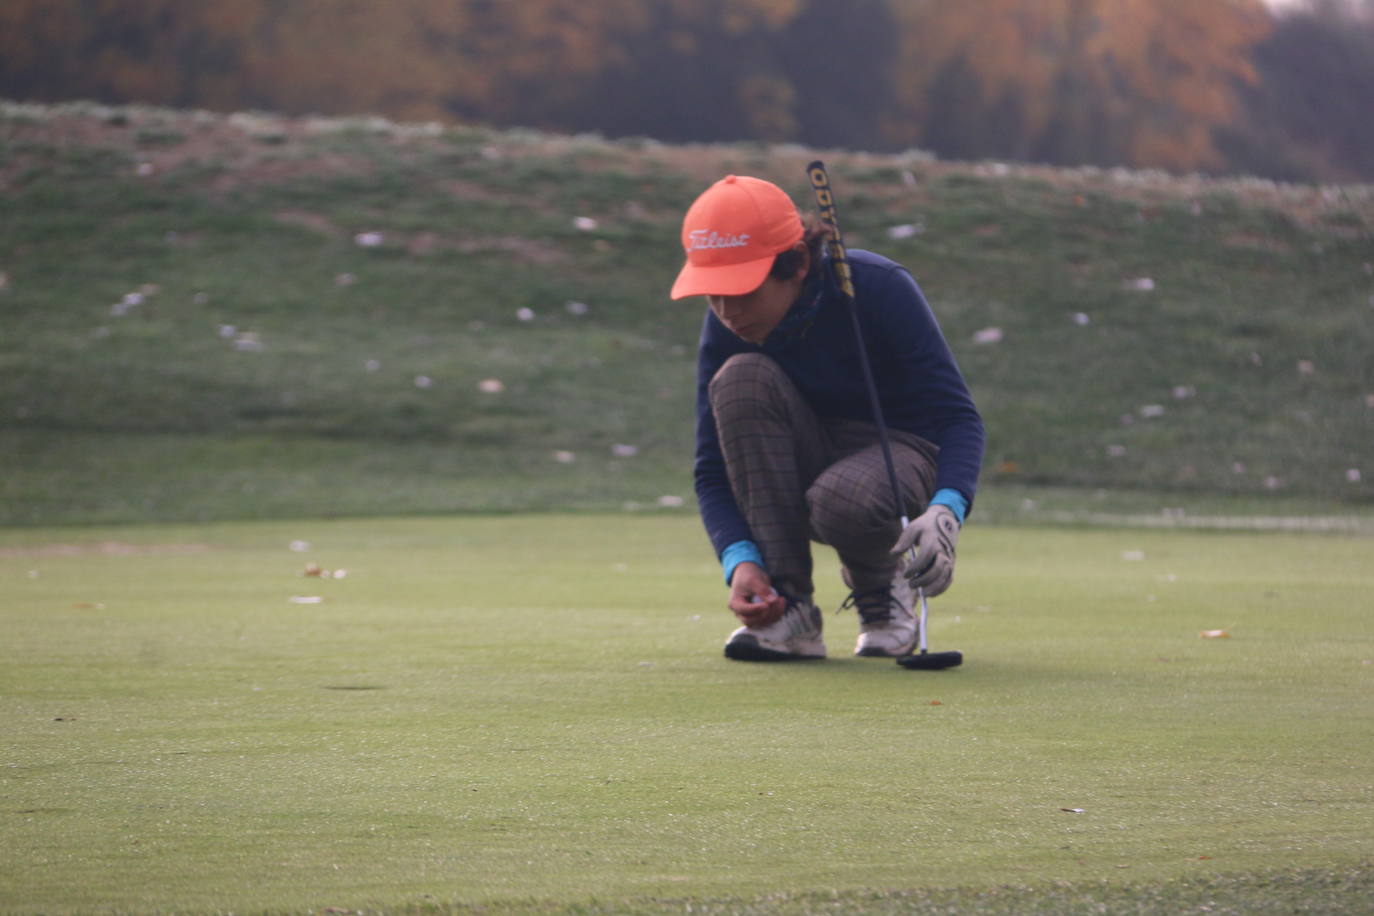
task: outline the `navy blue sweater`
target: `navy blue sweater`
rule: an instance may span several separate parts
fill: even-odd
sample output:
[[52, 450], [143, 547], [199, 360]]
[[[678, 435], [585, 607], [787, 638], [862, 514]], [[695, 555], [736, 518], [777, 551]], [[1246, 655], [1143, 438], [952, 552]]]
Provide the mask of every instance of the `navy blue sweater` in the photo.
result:
[[[849, 256], [863, 336], [888, 427], [916, 434], [939, 447], [936, 487], [958, 490], [972, 506], [984, 448], [983, 422], [934, 316], [913, 277], [899, 264], [870, 252], [851, 249]], [[760, 346], [734, 336], [707, 308], [698, 352], [697, 434], [694, 479], [702, 520], [718, 555], [734, 542], [754, 539], [731, 493], [708, 395], [708, 384], [725, 360], [736, 353], [763, 352], [779, 364], [820, 418], [872, 419], [855, 338], [845, 302], [826, 264], [818, 279], [806, 288], [779, 325]]]

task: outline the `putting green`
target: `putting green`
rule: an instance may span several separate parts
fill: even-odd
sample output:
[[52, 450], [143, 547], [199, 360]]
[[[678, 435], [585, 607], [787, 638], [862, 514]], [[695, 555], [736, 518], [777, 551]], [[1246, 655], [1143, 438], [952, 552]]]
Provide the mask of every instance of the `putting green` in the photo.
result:
[[[694, 517], [570, 515], [0, 531], [0, 716], [5, 728], [0, 909], [31, 911], [388, 908], [438, 903], [605, 901], [1104, 880], [1158, 882], [1286, 868], [1353, 867], [1374, 858], [1374, 634], [1368, 615], [1374, 579], [1370, 540], [1338, 536], [978, 527], [965, 530], [955, 588], [932, 604], [931, 648], [963, 650], [963, 668], [914, 673], [882, 660], [851, 658], [854, 617], [827, 615], [828, 662], [759, 666], [724, 661], [719, 646], [731, 627], [716, 566]], [[821, 605], [830, 611], [843, 599], [832, 553], [818, 552]], [[307, 563], [347, 576], [303, 576]]]

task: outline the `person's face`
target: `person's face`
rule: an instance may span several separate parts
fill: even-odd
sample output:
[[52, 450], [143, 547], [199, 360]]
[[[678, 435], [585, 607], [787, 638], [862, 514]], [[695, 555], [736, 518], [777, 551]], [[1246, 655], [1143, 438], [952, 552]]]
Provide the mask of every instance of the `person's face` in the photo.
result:
[[[809, 266], [809, 259], [804, 254], [799, 271], [789, 279], [766, 278], [761, 286], [746, 294], [731, 296], [707, 295], [710, 307], [720, 321], [735, 335], [750, 343], [761, 344], [782, 319], [799, 294]], [[805, 245], [799, 242], [798, 248], [805, 252]]]

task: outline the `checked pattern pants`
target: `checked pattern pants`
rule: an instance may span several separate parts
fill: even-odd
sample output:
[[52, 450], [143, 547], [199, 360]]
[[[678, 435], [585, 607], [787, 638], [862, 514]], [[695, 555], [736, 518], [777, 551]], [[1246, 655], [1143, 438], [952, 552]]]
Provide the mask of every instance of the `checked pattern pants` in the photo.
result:
[[[763, 354], [749, 353], [729, 357], [710, 382], [709, 395], [732, 492], [751, 529], [775, 587], [796, 597], [814, 594], [811, 541], [833, 547], [852, 577], [854, 588], [861, 591], [888, 585], [898, 562], [889, 552], [901, 532], [876, 428], [871, 422], [819, 418], [778, 364]], [[914, 517], [924, 510], [933, 493], [937, 447], [918, 436], [897, 429], [888, 432], [907, 516]]]

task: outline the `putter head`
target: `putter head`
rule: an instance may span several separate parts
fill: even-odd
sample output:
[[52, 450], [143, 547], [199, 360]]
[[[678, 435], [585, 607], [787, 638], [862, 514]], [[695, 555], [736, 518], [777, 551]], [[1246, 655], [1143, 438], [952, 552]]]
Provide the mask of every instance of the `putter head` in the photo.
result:
[[942, 652], [924, 652], [900, 657], [896, 660], [898, 665], [913, 670], [940, 670], [962, 665], [963, 657], [960, 651], [944, 651]]

